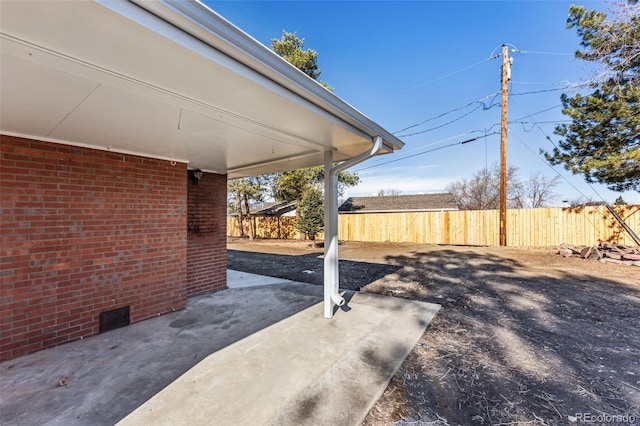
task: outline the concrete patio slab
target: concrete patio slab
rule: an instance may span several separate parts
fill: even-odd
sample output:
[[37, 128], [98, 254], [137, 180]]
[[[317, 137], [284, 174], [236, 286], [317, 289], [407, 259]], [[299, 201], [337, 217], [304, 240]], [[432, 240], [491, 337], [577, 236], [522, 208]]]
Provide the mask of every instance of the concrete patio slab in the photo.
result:
[[232, 270], [227, 270], [227, 286], [230, 288], [240, 288], [261, 286], [266, 285], [283, 284], [292, 283], [292, 281], [280, 278], [254, 274]]
[[0, 424], [23, 425], [110, 425], [118, 423], [124, 425], [171, 424], [176, 425], [359, 424], [385, 388], [392, 375], [415, 344], [438, 309], [436, 305], [362, 293], [347, 292], [348, 308], [337, 312], [332, 320], [322, 319], [322, 287], [288, 281], [280, 284], [230, 289], [189, 299], [187, 309], [0, 364]]

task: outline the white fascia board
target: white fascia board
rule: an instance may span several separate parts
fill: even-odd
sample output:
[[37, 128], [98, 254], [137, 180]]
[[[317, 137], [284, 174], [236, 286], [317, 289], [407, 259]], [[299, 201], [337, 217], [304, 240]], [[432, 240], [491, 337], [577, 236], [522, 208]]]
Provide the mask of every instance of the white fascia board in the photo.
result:
[[[322, 86], [279, 56], [221, 16], [197, 0], [128, 0], [193, 37], [219, 51], [294, 94], [333, 117], [337, 118], [342, 125], [357, 133], [372, 139], [377, 136], [381, 136], [386, 149], [390, 152], [403, 148], [404, 143], [343, 100]], [[113, 10], [114, 0], [95, 0]]]

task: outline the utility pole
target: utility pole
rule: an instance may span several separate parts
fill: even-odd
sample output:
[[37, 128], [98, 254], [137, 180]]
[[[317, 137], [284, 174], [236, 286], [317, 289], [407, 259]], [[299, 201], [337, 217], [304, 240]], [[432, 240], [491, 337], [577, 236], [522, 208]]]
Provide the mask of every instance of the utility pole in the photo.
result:
[[501, 156], [500, 179], [500, 246], [507, 246], [507, 153], [507, 117], [508, 95], [508, 83], [511, 77], [511, 68], [512, 60], [508, 56], [508, 46], [502, 45], [502, 56], [503, 60], [502, 67], [502, 77], [501, 81], [502, 85], [501, 132]]

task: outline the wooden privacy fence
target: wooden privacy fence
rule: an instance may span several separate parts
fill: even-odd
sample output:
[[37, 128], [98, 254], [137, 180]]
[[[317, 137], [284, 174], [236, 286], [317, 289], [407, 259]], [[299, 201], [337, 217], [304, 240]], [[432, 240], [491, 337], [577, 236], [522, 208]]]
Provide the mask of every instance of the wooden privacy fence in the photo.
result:
[[[339, 214], [339, 239], [344, 241], [403, 242], [438, 244], [499, 246], [499, 210], [482, 210], [478, 211], [463, 211]], [[576, 245], [593, 245], [601, 241], [627, 245], [635, 245], [634, 241], [604, 206], [590, 206], [574, 208], [507, 209], [507, 245], [512, 246], [531, 246], [535, 247], [556, 246], [563, 244]], [[278, 218], [255, 218], [258, 238], [298, 238], [294, 217]], [[640, 205], [627, 205], [614, 208], [636, 234], [640, 233]], [[228, 222], [228, 236], [239, 236], [237, 219], [231, 217]]]
[[[281, 217], [256, 216], [251, 218], [254, 224], [254, 228], [256, 232], [256, 237], [260, 238], [279, 239], [294, 239], [299, 238], [299, 232], [295, 229], [296, 221], [296, 217], [285, 216]], [[240, 236], [240, 230], [237, 217], [229, 217], [227, 219], [227, 235], [236, 237]], [[244, 219], [243, 226], [245, 235], [249, 235], [249, 228], [248, 221]]]

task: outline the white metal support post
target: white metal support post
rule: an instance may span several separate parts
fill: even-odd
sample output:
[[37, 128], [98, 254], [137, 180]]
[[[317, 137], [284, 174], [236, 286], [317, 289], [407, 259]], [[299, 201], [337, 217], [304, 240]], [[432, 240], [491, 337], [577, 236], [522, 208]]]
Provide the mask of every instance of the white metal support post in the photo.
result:
[[[333, 313], [333, 306], [332, 295], [338, 294], [339, 281], [338, 250], [337, 207], [338, 200], [337, 181], [337, 174], [332, 173], [333, 165], [333, 155], [332, 151], [326, 151], [324, 155], [324, 204], [325, 202], [324, 232], [324, 318], [331, 318]], [[340, 298], [344, 304], [344, 300]]]
[[351, 159], [334, 166], [332, 151], [325, 151], [324, 162], [324, 188], [325, 202], [324, 211], [325, 215], [324, 226], [324, 318], [331, 318], [333, 314], [333, 305], [342, 306], [345, 302], [339, 293], [338, 219], [338, 173], [378, 154], [383, 146], [383, 138], [376, 135], [372, 149], [361, 154]]

